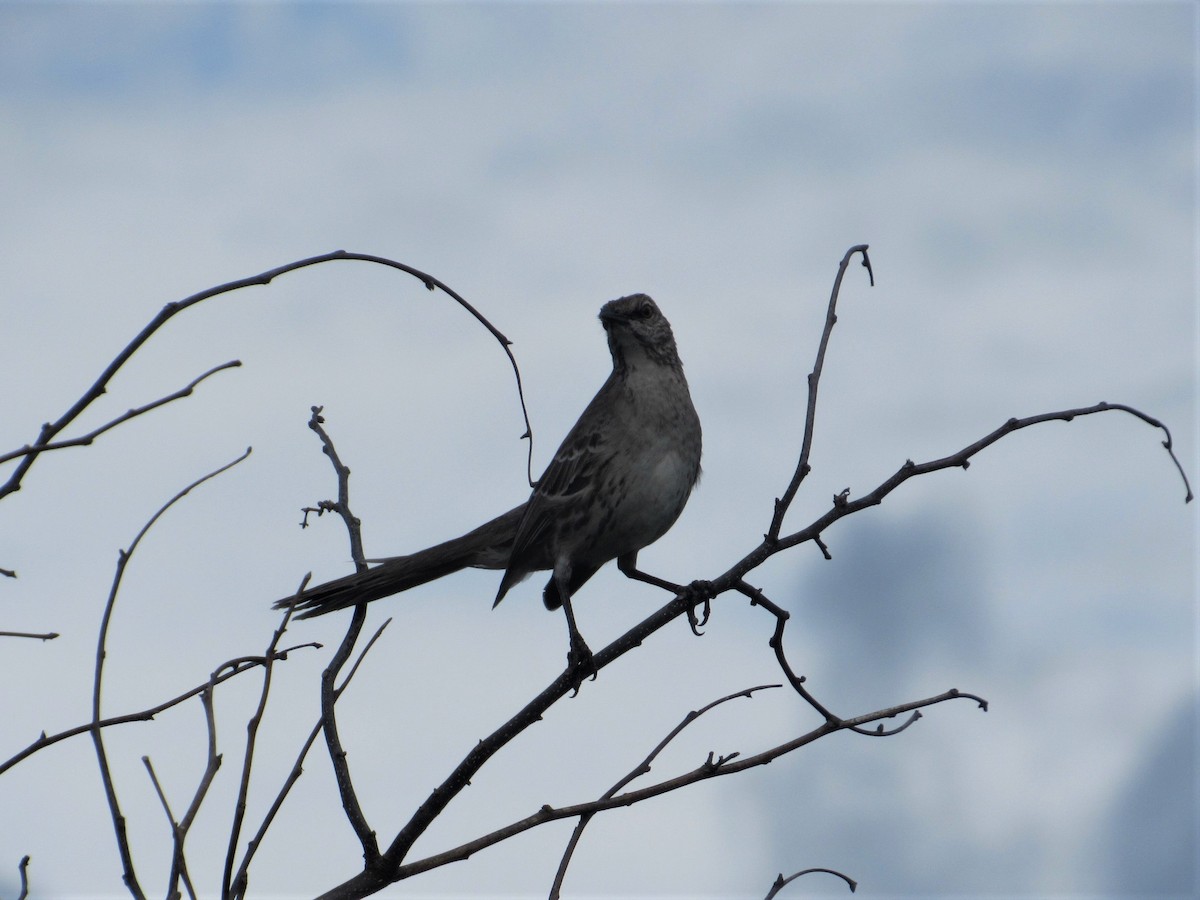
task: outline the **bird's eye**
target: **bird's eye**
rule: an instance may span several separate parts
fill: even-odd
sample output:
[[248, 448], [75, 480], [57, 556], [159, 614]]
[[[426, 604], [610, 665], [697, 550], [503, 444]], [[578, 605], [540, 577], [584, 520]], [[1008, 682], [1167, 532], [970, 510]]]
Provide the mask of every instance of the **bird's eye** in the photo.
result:
[[651, 317], [654, 311], [652, 306], [648, 304], [644, 304], [639, 306], [636, 312], [636, 316], [641, 319], [647, 319]]

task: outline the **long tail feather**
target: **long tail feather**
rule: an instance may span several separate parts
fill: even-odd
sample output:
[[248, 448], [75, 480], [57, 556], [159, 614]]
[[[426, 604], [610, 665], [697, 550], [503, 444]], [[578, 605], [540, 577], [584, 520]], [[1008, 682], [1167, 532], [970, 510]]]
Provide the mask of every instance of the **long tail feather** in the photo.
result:
[[299, 618], [310, 618], [393, 595], [468, 567], [492, 569], [503, 569], [507, 566], [517, 526], [524, 511], [524, 504], [464, 535], [410, 555], [387, 558], [371, 569], [343, 577], [309, 589], [299, 596], [283, 598], [274, 604], [275, 608], [295, 607]]

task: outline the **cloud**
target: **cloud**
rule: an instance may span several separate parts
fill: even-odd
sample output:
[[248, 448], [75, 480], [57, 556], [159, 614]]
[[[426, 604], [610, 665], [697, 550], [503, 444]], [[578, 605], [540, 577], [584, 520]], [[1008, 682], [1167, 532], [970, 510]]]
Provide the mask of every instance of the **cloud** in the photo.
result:
[[1200, 798], [1198, 794], [1197, 696], [1192, 693], [1171, 711], [1165, 726], [1151, 742], [1127, 779], [1101, 828], [1100, 840], [1107, 842], [1103, 876], [1107, 890], [1122, 896], [1194, 896], [1199, 886], [1195, 848], [1200, 845]]

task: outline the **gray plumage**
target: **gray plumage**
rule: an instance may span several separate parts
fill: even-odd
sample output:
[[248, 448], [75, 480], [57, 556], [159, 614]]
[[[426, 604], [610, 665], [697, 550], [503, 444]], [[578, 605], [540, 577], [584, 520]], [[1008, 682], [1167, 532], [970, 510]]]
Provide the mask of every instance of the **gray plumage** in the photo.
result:
[[462, 536], [410, 555], [387, 558], [373, 568], [307, 590], [298, 598], [280, 599], [275, 607], [294, 605], [303, 619], [392, 595], [467, 567], [504, 570], [495, 602], [534, 571], [553, 571], [542, 597], [551, 610], [567, 602], [573, 649], [578, 638], [568, 600], [602, 565], [616, 558], [623, 572], [653, 583], [669, 584], [636, 571], [637, 552], [662, 537], [678, 518], [700, 474], [701, 431], [669, 323], [648, 295], [635, 294], [605, 303], [598, 315], [607, 335], [613, 366], [611, 374], [563, 441], [528, 501]]

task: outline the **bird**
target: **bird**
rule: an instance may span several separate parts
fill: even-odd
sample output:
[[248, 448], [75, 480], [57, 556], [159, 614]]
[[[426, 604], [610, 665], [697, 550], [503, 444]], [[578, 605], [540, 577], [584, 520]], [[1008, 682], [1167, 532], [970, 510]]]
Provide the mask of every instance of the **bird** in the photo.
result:
[[591, 653], [576, 624], [570, 598], [604, 565], [614, 559], [625, 576], [678, 592], [687, 588], [638, 570], [637, 553], [663, 536], [679, 518], [701, 474], [702, 432], [670, 324], [651, 297], [638, 292], [605, 303], [598, 312], [612, 359], [611, 373], [558, 448], [527, 501], [463, 535], [412, 554], [383, 558], [372, 568], [313, 587], [275, 603], [276, 608], [291, 607], [301, 619], [381, 599], [468, 567], [504, 570], [492, 608], [518, 583], [540, 570], [552, 572], [542, 594], [547, 610], [564, 609], [570, 638], [569, 665], [591, 666]]

